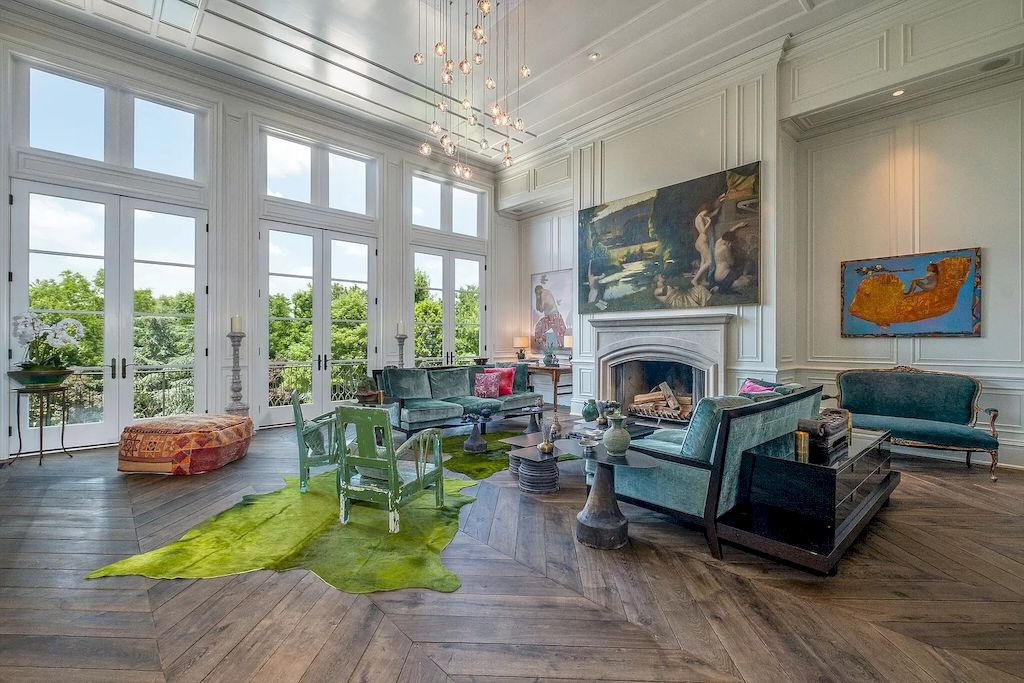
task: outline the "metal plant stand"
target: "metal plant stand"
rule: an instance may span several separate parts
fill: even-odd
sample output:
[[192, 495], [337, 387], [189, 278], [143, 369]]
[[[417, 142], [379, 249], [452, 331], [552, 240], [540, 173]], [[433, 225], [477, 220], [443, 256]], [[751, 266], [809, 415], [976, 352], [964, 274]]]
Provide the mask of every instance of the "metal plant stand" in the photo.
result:
[[23, 395], [28, 397], [37, 396], [39, 401], [39, 459], [38, 464], [42, 466], [44, 451], [44, 435], [48, 412], [47, 404], [52, 402], [52, 396], [57, 395], [61, 396], [61, 417], [60, 448], [69, 458], [74, 456], [66, 450], [64, 441], [65, 429], [68, 417], [67, 394], [67, 387], [61, 386], [27, 386], [15, 388], [16, 396], [16, 418], [18, 442], [18, 450], [13, 456], [21, 455], [23, 449], [21, 430], [21, 399]]
[[231, 400], [226, 408], [226, 413], [241, 416], [247, 416], [249, 412], [249, 405], [242, 401], [242, 387], [240, 363], [240, 346], [246, 335], [244, 332], [232, 332], [227, 335], [232, 345], [232, 371], [230, 389], [230, 396]]

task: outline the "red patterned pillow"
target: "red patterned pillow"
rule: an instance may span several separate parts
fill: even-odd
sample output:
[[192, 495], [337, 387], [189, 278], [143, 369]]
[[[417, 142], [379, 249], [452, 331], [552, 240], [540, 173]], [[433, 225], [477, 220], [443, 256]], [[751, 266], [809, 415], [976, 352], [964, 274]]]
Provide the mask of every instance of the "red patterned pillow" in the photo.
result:
[[474, 396], [481, 398], [498, 398], [500, 389], [500, 376], [496, 374], [481, 373], [476, 376], [474, 382]]
[[508, 368], [486, 368], [483, 374], [495, 374], [500, 377], [499, 396], [511, 395], [513, 392], [513, 386], [515, 371], [513, 366]]

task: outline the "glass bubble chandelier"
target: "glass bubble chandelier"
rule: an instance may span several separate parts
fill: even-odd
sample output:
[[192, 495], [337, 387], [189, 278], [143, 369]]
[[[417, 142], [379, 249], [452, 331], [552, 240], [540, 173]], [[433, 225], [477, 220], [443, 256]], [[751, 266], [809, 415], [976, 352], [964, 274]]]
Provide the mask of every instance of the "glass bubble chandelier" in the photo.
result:
[[[485, 152], [491, 149], [489, 139], [498, 139], [502, 167], [509, 168], [513, 163], [513, 133], [527, 130], [520, 109], [519, 94], [524, 81], [530, 77], [531, 70], [526, 61], [526, 0], [520, 0], [510, 9], [513, 0], [418, 0], [418, 45], [411, 61], [422, 68], [422, 86], [428, 95], [424, 123], [427, 136], [418, 149], [422, 155], [431, 156], [437, 150], [450, 160], [453, 175], [465, 180], [472, 178], [472, 169], [467, 160], [470, 148]], [[498, 15], [507, 6], [499, 22]]]

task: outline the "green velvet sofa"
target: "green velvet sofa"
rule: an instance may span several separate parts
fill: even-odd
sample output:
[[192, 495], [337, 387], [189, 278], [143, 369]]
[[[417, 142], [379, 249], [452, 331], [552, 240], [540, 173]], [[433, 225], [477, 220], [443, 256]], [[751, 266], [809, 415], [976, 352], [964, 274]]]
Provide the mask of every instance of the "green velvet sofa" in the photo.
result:
[[[465, 414], [477, 414], [488, 408], [494, 416], [537, 404], [540, 397], [528, 383], [527, 365], [523, 363], [497, 363], [484, 366], [471, 366], [428, 368], [386, 368], [373, 372], [379, 389], [384, 392], [393, 427], [408, 434], [432, 427], [452, 426], [460, 423]], [[475, 376], [483, 371], [485, 367], [515, 367], [513, 393], [496, 399], [475, 397], [473, 391]]]
[[[615, 477], [615, 494], [619, 500], [667, 513], [686, 522], [703, 527], [711, 553], [720, 559], [721, 551], [714, 521], [736, 506], [740, 467], [743, 451], [778, 439], [796, 430], [798, 419], [815, 415], [819, 412], [822, 386], [813, 386], [779, 396], [773, 400], [757, 401], [739, 396], [705, 397], [694, 409], [689, 427], [684, 430], [661, 430], [675, 434], [656, 434], [632, 442], [631, 448], [645, 453], [661, 461], [658, 467], [647, 469], [619, 468]], [[593, 463], [585, 462], [588, 484], [592, 481]]]
[[[987, 452], [991, 455], [990, 476], [996, 482], [999, 442], [995, 424], [999, 411], [989, 408], [979, 409], [978, 401], [982, 388], [981, 382], [970, 376], [954, 373], [925, 371], [905, 365], [889, 369], [858, 369], [842, 371], [836, 377], [837, 396], [838, 406], [852, 412], [854, 426], [870, 429], [890, 430], [894, 444], [916, 447], [966, 452], [966, 463], [970, 468], [972, 452]], [[979, 411], [989, 416], [989, 433], [974, 428]]]

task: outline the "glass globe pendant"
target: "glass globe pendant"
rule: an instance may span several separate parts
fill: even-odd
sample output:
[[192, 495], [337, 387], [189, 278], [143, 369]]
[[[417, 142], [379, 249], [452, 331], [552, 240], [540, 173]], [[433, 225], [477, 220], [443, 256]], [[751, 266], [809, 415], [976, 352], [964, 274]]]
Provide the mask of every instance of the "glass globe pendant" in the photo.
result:
[[507, 155], [502, 159], [502, 166], [505, 168], [510, 168], [513, 164], [513, 160], [511, 156]]
[[530, 77], [531, 71], [530, 67], [524, 64], [520, 69], [520, 76], [525, 79]]
[[461, 73], [469, 75], [468, 74], [472, 71], [472, 65], [468, 60], [464, 59], [459, 62], [458, 66]]
[[431, 145], [427, 142], [423, 142], [419, 148], [419, 152], [424, 156], [430, 156], [432, 149]]
[[458, 177], [462, 177], [463, 171], [463, 165], [460, 163], [456, 163], [452, 168], [453, 174]]
[[439, 123], [435, 120], [430, 124], [429, 129], [430, 133], [436, 135], [441, 132], [441, 127]]
[[472, 30], [472, 36], [473, 40], [477, 42], [482, 44], [486, 42], [486, 39], [483, 28], [479, 25], [476, 25]]
[[443, 56], [447, 53], [447, 47], [444, 41], [436, 41], [434, 48], [434, 52], [438, 57]]
[[454, 64], [453, 60], [449, 59], [444, 62], [442, 69], [442, 72], [451, 74], [454, 70]]
[[444, 100], [440, 100], [439, 102], [438, 100], [437, 106], [438, 110], [442, 112], [446, 112], [448, 110], [448, 106], [446, 102]]
[[524, 119], [520, 118], [516, 118], [512, 124], [514, 128], [518, 131], [523, 131], [525, 127]]
[[448, 147], [450, 143], [450, 138], [447, 134], [443, 134], [439, 140], [440, 145], [444, 148]]
[[463, 170], [462, 178], [466, 180], [471, 179], [472, 175], [472, 169], [468, 165], [464, 165]]
[[418, 65], [423, 64], [424, 62], [424, 56], [422, 52], [416, 52], [413, 58], [413, 62]]
[[453, 79], [453, 75], [451, 73], [446, 71], [441, 73], [441, 79], [442, 83], [447, 84], [451, 84]]
[[456, 146], [453, 142], [449, 142], [445, 148], [445, 153], [449, 156], [455, 156], [457, 150]]
[[482, 138], [479, 142], [479, 146], [481, 150], [481, 151], [485, 151], [490, 148], [489, 142], [486, 138]]
[[474, 113], [470, 113], [467, 117], [466, 121], [468, 125], [472, 127], [477, 125], [479, 121], [478, 117]]
[[496, 102], [490, 107], [489, 112], [492, 117], [496, 117], [501, 111], [499, 106]]
[[495, 80], [491, 77], [487, 77], [484, 82], [485, 88], [489, 90], [493, 90], [496, 88], [496, 84]]
[[467, 110], [472, 108], [472, 105], [471, 100], [467, 97], [465, 97], [461, 102], [462, 107]]
[[478, 0], [477, 5], [480, 12], [485, 16], [489, 14], [492, 8], [492, 4], [491, 0]]
[[506, 139], [506, 141], [502, 143], [501, 148], [500, 146], [501, 151], [507, 155], [510, 151], [510, 144]]
[[482, 64], [483, 60], [483, 55], [478, 52], [474, 54], [473, 60], [476, 65], [478, 65]]

